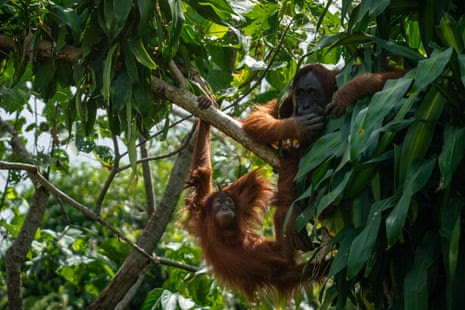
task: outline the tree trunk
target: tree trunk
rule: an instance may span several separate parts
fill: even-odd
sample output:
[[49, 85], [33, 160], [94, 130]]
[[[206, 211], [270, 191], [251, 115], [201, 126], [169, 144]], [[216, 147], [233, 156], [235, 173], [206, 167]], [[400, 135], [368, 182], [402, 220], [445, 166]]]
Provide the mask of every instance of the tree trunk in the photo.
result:
[[[162, 199], [150, 217], [144, 230], [137, 244], [150, 253], [154, 250], [167, 226], [171, 218], [190, 171], [190, 166], [192, 158], [193, 145], [192, 141], [184, 148], [178, 156], [171, 173], [169, 181]], [[99, 296], [87, 309], [113, 309], [125, 295], [130, 288], [134, 285], [145, 266], [149, 263], [148, 259], [137, 251], [133, 249], [124, 262], [116, 274], [114, 278]]]

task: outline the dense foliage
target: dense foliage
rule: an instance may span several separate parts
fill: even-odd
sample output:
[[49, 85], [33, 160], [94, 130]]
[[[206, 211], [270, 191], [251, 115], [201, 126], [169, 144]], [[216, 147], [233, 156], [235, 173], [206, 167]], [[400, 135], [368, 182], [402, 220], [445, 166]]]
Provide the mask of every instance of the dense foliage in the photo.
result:
[[[439, 308], [453, 309], [465, 305], [465, 300], [460, 287], [465, 279], [465, 268], [463, 230], [465, 226], [463, 210], [464, 202], [463, 178], [465, 141], [464, 99], [465, 73], [463, 47], [465, 36], [465, 13], [463, 4], [451, 1], [442, 2], [426, 1], [426, 3], [398, 1], [372, 3], [364, 1], [349, 14], [346, 31], [325, 38], [319, 43], [318, 48], [341, 46], [354, 51], [351, 56], [362, 61], [360, 66], [355, 67], [356, 61], [348, 63], [340, 75], [341, 83], [350, 78], [353, 73], [376, 70], [383, 65], [384, 57], [389, 57], [392, 65], [401, 65], [407, 72], [403, 78], [389, 83], [369, 100], [360, 101], [343, 119], [331, 120], [326, 134], [321, 137], [302, 161], [297, 181], [304, 184], [310, 172], [313, 176], [310, 186], [302, 189], [300, 199], [309, 199], [308, 207], [301, 215], [297, 228], [303, 227], [311, 218], [320, 217], [323, 226], [335, 236], [330, 243], [337, 249], [329, 273], [334, 281], [329, 290], [336, 305], [342, 308], [349, 301], [360, 307], [381, 307], [388, 304], [396, 308], [416, 309]], [[318, 235], [319, 226], [314, 225], [314, 233]]]
[[[283, 301], [283, 305], [304, 303], [322, 307], [391, 307], [413, 309], [440, 308], [454, 309], [465, 304], [462, 284], [465, 280], [464, 197], [463, 187], [465, 138], [465, 4], [461, 1], [326, 1], [322, 3], [298, 0], [284, 1], [180, 0], [74, 1], [0, 0], [0, 121], [11, 125], [29, 151], [33, 164], [39, 167], [58, 188], [94, 210], [131, 240], [139, 240], [152, 211], [147, 196], [146, 181], [136, 160], [144, 157], [136, 145], [146, 139], [150, 155], [164, 155], [180, 149], [182, 138], [188, 134], [180, 113], [163, 94], [153, 93], [152, 80], [156, 77], [170, 84], [188, 88], [193, 94], [213, 93], [223, 111], [238, 118], [254, 103], [285, 95], [290, 81], [301, 64], [316, 62], [340, 65], [339, 86], [361, 72], [396, 68], [407, 71], [403, 78], [388, 83], [383, 91], [361, 101], [340, 119], [330, 119], [325, 133], [314, 145], [302, 161], [297, 180], [301, 196], [308, 204], [296, 224], [296, 229], [308, 228], [318, 243], [324, 227], [332, 236], [328, 280], [294, 301]], [[81, 308], [92, 303], [112, 280], [132, 249], [104, 227], [52, 197], [22, 266], [25, 308], [56, 307]], [[139, 272], [147, 274], [131, 304], [145, 309], [205, 306], [220, 309], [244, 304], [243, 299], [221, 289], [201, 272], [195, 275], [181, 269], [152, 266]], [[2, 183], [0, 206], [0, 241], [0, 262], [7, 250], [18, 237], [35, 194], [30, 187], [25, 173], [9, 169]], [[213, 144], [215, 179], [223, 184], [252, 168], [267, 166], [236, 145], [217, 141]], [[199, 265], [201, 255], [175, 218], [154, 252], [187, 264]], [[174, 160], [152, 161], [155, 199], [163, 196]], [[24, 161], [24, 155], [9, 143], [12, 133], [0, 126], [0, 160], [9, 162]], [[114, 171], [117, 175], [105, 200], [100, 189]], [[132, 166], [130, 173], [115, 170], [121, 159]], [[6, 292], [6, 271], [0, 270], [0, 289]], [[75, 164], [89, 161], [91, 156], [98, 165]], [[1, 295], [0, 307], [8, 301]], [[265, 300], [264, 307], [277, 301]], [[173, 66], [181, 72], [181, 80]]]

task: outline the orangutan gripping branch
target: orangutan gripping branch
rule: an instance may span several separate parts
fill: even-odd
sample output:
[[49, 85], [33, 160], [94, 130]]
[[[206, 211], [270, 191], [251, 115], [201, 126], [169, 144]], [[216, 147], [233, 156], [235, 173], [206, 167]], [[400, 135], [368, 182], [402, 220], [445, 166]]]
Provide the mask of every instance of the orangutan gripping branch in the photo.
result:
[[330, 113], [339, 116], [343, 114], [347, 108], [361, 98], [381, 90], [387, 80], [401, 77], [405, 72], [398, 71], [379, 73], [365, 73], [355, 78], [336, 91], [336, 80], [337, 70], [331, 71], [318, 64], [311, 64], [304, 67], [297, 72], [292, 82], [290, 95], [284, 100], [280, 107], [276, 98], [262, 106], [256, 106], [254, 111], [242, 122], [243, 129], [258, 143], [267, 144], [278, 142], [284, 146], [283, 156], [280, 162], [278, 182], [277, 205], [274, 222], [279, 243], [296, 249], [309, 250], [312, 246], [305, 230], [299, 233], [293, 232], [293, 224], [295, 217], [300, 211], [300, 204], [295, 208], [285, 232], [282, 223], [296, 195], [293, 181], [296, 175], [300, 159], [306, 153], [309, 146], [320, 134], [326, 122], [326, 114]]
[[[189, 231], [198, 238], [206, 261], [218, 279], [229, 287], [240, 290], [250, 299], [254, 299], [256, 292], [272, 289], [276, 289], [281, 296], [287, 296], [302, 283], [304, 265], [296, 263], [293, 258], [295, 253], [287, 247], [280, 244], [280, 239], [270, 240], [254, 232], [254, 226], [261, 224], [260, 211], [269, 206], [273, 195], [273, 191], [268, 182], [255, 171], [250, 172], [242, 176], [231, 184], [217, 191], [212, 191], [212, 171], [210, 153], [210, 125], [200, 120], [197, 141], [195, 148], [191, 176], [187, 186], [193, 187], [193, 192], [186, 200], [186, 208], [188, 212], [187, 222]], [[206, 108], [210, 105], [208, 99], [199, 96], [199, 106]], [[306, 277], [308, 279], [317, 277], [318, 266], [313, 266], [313, 272]]]

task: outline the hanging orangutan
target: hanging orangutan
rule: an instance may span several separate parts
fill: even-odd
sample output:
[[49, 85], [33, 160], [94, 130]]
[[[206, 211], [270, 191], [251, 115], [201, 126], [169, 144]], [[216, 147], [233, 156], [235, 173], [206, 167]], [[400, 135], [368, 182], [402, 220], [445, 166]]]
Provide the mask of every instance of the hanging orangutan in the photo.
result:
[[[259, 175], [258, 171], [252, 171], [242, 176], [231, 184], [213, 192], [212, 183], [212, 170], [210, 154], [210, 125], [200, 120], [196, 145], [194, 150], [192, 170], [188, 185], [193, 188], [192, 194], [186, 199], [187, 220], [188, 230], [199, 239], [202, 250], [207, 263], [211, 268], [217, 279], [231, 288], [241, 290], [249, 300], [255, 299], [255, 293], [275, 289], [282, 296], [289, 296], [303, 281], [319, 278], [326, 269], [326, 265], [309, 265], [309, 271], [304, 275], [304, 264], [297, 264], [294, 259], [294, 250], [280, 243], [281, 239], [272, 240], [258, 234], [253, 230], [262, 223], [260, 212], [270, 205], [274, 192], [267, 180]], [[212, 103], [205, 97], [199, 97], [199, 107], [206, 108]], [[275, 221], [283, 221], [284, 217], [275, 217]], [[277, 225], [282, 227], [282, 222]]]
[[382, 89], [387, 80], [401, 77], [405, 72], [397, 71], [378, 73], [365, 73], [355, 78], [337, 90], [336, 77], [338, 70], [329, 70], [319, 64], [311, 64], [304, 67], [297, 72], [292, 82], [290, 95], [283, 102], [280, 107], [276, 99], [272, 100], [263, 106], [256, 106], [254, 111], [242, 122], [242, 127], [255, 142], [267, 145], [278, 142], [283, 146], [283, 152], [278, 173], [277, 211], [274, 219], [276, 231], [276, 236], [280, 244], [286, 244], [290, 247], [306, 251], [313, 248], [305, 230], [298, 232], [293, 232], [293, 223], [302, 206], [296, 204], [285, 232], [282, 223], [292, 203], [296, 197], [296, 191], [293, 182], [297, 172], [300, 159], [308, 150], [309, 145], [319, 136], [326, 123], [326, 115], [331, 114], [338, 116], [342, 115], [348, 107], [354, 104], [358, 99], [372, 94]]

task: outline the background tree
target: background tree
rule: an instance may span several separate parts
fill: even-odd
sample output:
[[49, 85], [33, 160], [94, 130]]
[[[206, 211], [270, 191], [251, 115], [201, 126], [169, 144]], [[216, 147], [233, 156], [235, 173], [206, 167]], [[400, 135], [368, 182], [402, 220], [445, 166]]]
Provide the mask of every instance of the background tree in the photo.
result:
[[[5, 169], [1, 203], [2, 252], [5, 270], [0, 273], [0, 285], [7, 288], [10, 309], [55, 304], [65, 307], [109, 308], [140, 305], [149, 288], [160, 287], [148, 295], [144, 307], [177, 305], [183, 309], [199, 305], [221, 308], [238, 300], [220, 292], [203, 276], [186, 283], [178, 281], [197, 268], [184, 264], [198, 264], [199, 251], [185, 245], [186, 234], [169, 224], [189, 170], [191, 147], [191, 121], [172, 102], [207, 121], [264, 159], [264, 162], [229, 141], [214, 145], [216, 179], [223, 184], [254, 167], [277, 166], [277, 157], [272, 150], [254, 145], [229, 116], [241, 117], [250, 104], [282, 97], [300, 64], [318, 62], [340, 65], [339, 86], [360, 72], [399, 67], [408, 71], [404, 78], [388, 84], [382, 92], [360, 102], [341, 119], [330, 119], [327, 130], [302, 161], [297, 181], [302, 184], [300, 198], [309, 202], [294, 228], [307, 227], [318, 244], [323, 226], [333, 235], [329, 279], [301, 302], [327, 306], [369, 308], [389, 305], [411, 309], [431, 307], [456, 308], [465, 303], [460, 284], [465, 278], [463, 192], [462, 185], [464, 141], [465, 30], [464, 5], [461, 1], [380, 1], [310, 3], [306, 1], [148, 1], [0, 1], [0, 123], [1, 127], [0, 168]], [[221, 110], [200, 111], [195, 104], [195, 95], [213, 94]], [[96, 157], [97, 165], [76, 164]], [[309, 187], [304, 182], [310, 172], [314, 176]], [[163, 268], [160, 274], [159, 263], [178, 266]], [[317, 226], [316, 217], [323, 218]]]

